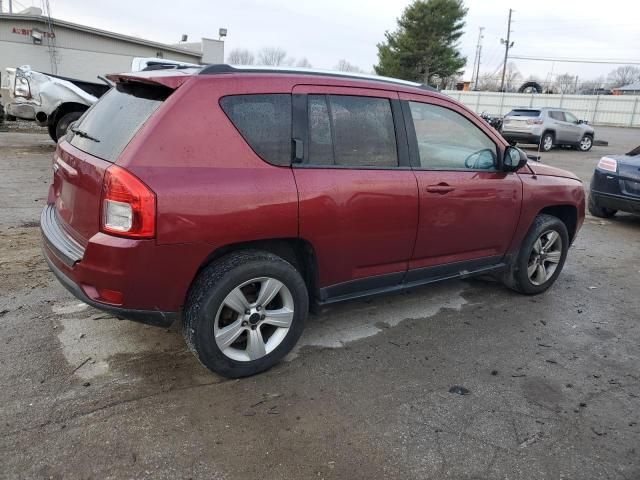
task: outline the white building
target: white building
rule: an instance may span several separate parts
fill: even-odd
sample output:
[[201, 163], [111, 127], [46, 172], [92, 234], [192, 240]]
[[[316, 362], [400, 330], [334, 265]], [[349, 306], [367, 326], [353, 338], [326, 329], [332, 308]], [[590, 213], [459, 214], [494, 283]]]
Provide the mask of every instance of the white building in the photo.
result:
[[4, 74], [5, 68], [30, 65], [33, 70], [82, 80], [98, 82], [97, 75], [130, 71], [133, 57], [154, 57], [190, 63], [224, 63], [224, 41], [203, 38], [201, 42], [169, 45], [115, 33], [44, 16], [39, 8], [32, 8], [16, 14], [0, 13], [0, 75]]

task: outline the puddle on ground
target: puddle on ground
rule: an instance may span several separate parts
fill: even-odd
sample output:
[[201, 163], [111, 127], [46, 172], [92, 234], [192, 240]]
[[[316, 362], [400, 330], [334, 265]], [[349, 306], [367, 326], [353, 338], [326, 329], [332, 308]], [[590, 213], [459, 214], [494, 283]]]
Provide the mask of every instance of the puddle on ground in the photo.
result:
[[462, 282], [448, 282], [442, 284], [416, 288], [411, 293], [383, 296], [365, 301], [359, 301], [333, 306], [319, 316], [310, 316], [303, 334], [297, 346], [284, 360], [294, 360], [301, 348], [307, 346], [330, 348], [340, 348], [351, 342], [375, 335], [386, 328], [394, 327], [404, 320], [411, 319], [426, 319], [435, 315], [443, 308], [459, 310], [468, 302], [461, 296], [465, 286]]
[[[173, 328], [169, 330], [118, 319], [78, 301], [68, 301], [52, 305], [53, 312], [58, 315], [62, 328], [58, 335], [65, 358], [75, 370], [75, 374], [84, 379], [88, 379], [110, 372], [110, 362], [117, 358], [155, 355], [167, 353], [183, 353], [186, 349], [182, 336]], [[320, 315], [310, 315], [305, 331], [297, 346], [284, 360], [291, 361], [297, 357], [301, 348], [306, 346], [330, 348], [340, 348], [349, 343], [378, 334], [384, 329], [393, 327], [408, 319], [429, 319], [445, 308], [459, 310], [468, 302], [462, 296], [465, 285], [459, 281], [415, 289], [412, 293], [392, 295], [332, 306]]]
[[85, 380], [109, 372], [109, 360], [117, 356], [143, 354], [182, 350], [186, 349], [182, 336], [172, 330], [168, 332], [165, 328], [153, 327], [130, 321], [116, 319], [105, 312], [101, 312], [82, 303], [74, 301], [52, 305], [52, 311], [61, 316], [58, 320], [62, 327], [58, 335], [65, 358], [73, 368], [78, 368], [74, 373]]

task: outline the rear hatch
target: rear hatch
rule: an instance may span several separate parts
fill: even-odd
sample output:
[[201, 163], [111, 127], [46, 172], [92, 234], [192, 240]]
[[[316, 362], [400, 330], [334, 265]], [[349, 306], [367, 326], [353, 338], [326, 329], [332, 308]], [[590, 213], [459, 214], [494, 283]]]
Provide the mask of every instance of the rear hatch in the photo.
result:
[[505, 116], [503, 123], [503, 130], [516, 131], [527, 131], [534, 121], [539, 121], [541, 110], [522, 109], [514, 109]]
[[59, 143], [54, 160], [54, 171], [53, 192], [56, 217], [64, 230], [81, 245], [85, 246], [91, 237], [99, 231], [100, 223], [100, 203], [104, 173], [118, 158], [127, 145], [139, 130], [162, 104], [172, 91], [165, 86], [135, 83], [119, 84], [110, 90], [73, 125], [64, 140]]

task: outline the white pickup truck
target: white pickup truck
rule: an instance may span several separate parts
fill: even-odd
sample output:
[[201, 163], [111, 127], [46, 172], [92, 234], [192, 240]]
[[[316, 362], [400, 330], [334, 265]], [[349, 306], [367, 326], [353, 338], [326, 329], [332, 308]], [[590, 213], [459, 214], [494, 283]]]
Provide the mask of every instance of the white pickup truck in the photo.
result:
[[[15, 68], [7, 68], [2, 80], [1, 93], [2, 101], [7, 118], [15, 117], [20, 119], [34, 121], [39, 125], [47, 127], [50, 136], [55, 142], [64, 135], [71, 124], [75, 121], [105, 93], [112, 87], [105, 78], [102, 83], [94, 83], [35, 71], [26, 65]], [[159, 68], [177, 68], [195, 65], [155, 58], [145, 58], [135, 57], [132, 62], [131, 71], [138, 71]]]

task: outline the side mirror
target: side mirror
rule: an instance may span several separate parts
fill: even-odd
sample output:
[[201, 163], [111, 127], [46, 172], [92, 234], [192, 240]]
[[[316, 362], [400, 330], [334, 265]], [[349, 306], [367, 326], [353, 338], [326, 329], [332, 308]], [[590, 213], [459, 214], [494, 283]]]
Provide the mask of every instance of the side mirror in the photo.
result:
[[512, 146], [508, 146], [506, 150], [504, 155], [503, 162], [503, 171], [508, 172], [514, 172], [525, 166], [527, 162], [528, 158], [526, 153], [520, 149]]

